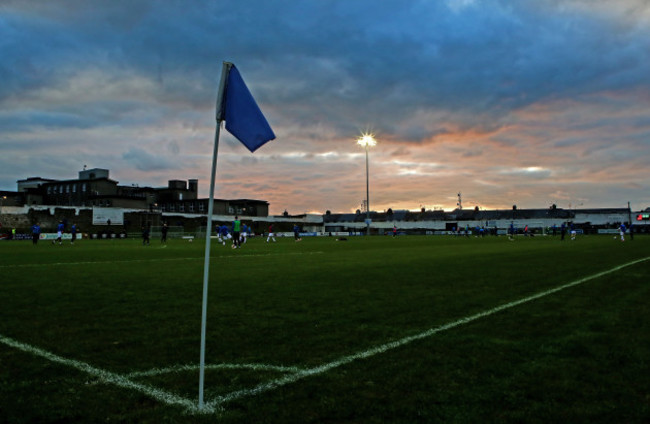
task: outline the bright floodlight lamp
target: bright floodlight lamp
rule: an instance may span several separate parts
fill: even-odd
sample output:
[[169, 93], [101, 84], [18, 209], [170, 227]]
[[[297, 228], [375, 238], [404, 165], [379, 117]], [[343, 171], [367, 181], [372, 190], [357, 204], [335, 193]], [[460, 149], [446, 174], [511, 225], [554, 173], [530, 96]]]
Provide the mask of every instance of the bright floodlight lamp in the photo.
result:
[[369, 192], [369, 178], [368, 155], [368, 147], [376, 145], [376, 141], [372, 134], [364, 134], [357, 140], [357, 144], [365, 148], [366, 160], [366, 217], [367, 235], [371, 234], [370, 233], [370, 215]]
[[376, 145], [376, 141], [372, 135], [373, 134], [365, 134], [357, 140], [357, 144], [358, 144], [366, 148], [370, 146], [371, 147]]

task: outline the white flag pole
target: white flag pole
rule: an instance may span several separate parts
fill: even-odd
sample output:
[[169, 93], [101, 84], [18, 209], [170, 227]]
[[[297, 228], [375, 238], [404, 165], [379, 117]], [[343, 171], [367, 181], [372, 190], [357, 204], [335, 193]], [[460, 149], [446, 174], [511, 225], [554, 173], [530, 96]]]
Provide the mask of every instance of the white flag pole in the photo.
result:
[[217, 97], [216, 114], [216, 127], [211, 175], [206, 236], [204, 266], [203, 289], [202, 311], [201, 332], [200, 364], [198, 409], [203, 409], [204, 403], [204, 385], [205, 363], [206, 328], [209, 272], [211, 239], [213, 209], [214, 197], [214, 191], [217, 163], [220, 129], [224, 116], [223, 101], [228, 73], [232, 64], [224, 61], [222, 69], [222, 73]]

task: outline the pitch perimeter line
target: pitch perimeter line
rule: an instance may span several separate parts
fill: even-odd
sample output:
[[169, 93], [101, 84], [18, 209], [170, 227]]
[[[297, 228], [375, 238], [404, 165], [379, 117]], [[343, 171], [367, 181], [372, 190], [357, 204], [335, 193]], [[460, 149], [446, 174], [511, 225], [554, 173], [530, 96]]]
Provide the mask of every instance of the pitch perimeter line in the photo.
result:
[[438, 333], [457, 327], [494, 314], [549, 295], [560, 291], [609, 274], [650, 259], [650, 257], [646, 257], [613, 268], [536, 294], [512, 302], [506, 303], [496, 307], [428, 330], [421, 333], [391, 342], [351, 355], [345, 356], [335, 361], [279, 378], [259, 385], [251, 389], [238, 390], [218, 397], [204, 405], [208, 408], [215, 409], [224, 403], [259, 394], [293, 383], [308, 377], [318, 375], [360, 359], [365, 359], [431, 336]]
[[214, 413], [215, 409], [206, 405], [202, 410], [198, 410], [198, 404], [193, 401], [149, 385], [134, 382], [118, 374], [94, 367], [87, 363], [65, 358], [39, 348], [23, 343], [17, 341], [0, 334], [0, 342], [17, 349], [65, 366], [71, 367], [95, 377], [99, 378], [103, 383], [111, 383], [120, 387], [134, 390], [161, 402], [170, 405], [184, 407], [189, 413]]
[[[180, 258], [164, 258], [142, 259], [115, 261], [97, 261], [75, 262], [42, 263], [26, 264], [20, 264], [0, 265], [0, 269], [5, 268], [22, 268], [31, 267], [54, 266], [77, 265], [110, 264], [128, 263], [149, 262], [181, 261], [186, 260], [204, 260], [204, 257], [182, 257]], [[235, 259], [239, 258], [262, 257], [300, 255], [307, 255], [322, 254], [325, 252], [319, 251], [312, 252], [276, 253], [246, 254], [240, 254], [211, 256], [211, 259], [216, 259], [231, 258]]]

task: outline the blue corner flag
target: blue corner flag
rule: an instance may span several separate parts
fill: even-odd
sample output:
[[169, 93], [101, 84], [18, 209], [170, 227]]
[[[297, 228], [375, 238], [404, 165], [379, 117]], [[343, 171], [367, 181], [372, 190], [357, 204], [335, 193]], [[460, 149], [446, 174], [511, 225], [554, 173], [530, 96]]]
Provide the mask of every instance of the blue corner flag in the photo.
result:
[[225, 128], [252, 152], [253, 152], [267, 142], [276, 138], [275, 135], [247, 87], [236, 67], [232, 65], [228, 74], [225, 98]]

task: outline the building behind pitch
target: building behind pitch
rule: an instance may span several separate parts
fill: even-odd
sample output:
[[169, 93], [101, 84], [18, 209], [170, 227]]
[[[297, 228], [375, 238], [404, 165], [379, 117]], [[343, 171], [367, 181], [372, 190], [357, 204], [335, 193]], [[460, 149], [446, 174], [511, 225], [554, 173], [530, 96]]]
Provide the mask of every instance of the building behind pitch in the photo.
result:
[[[109, 169], [94, 168], [81, 170], [76, 179], [59, 180], [37, 177], [31, 177], [17, 181], [17, 192], [3, 192], [8, 205], [19, 206], [45, 205], [52, 206], [83, 207], [110, 207], [165, 212], [207, 214], [209, 199], [198, 197], [198, 179], [180, 180], [169, 180], [166, 187], [153, 187], [134, 185], [120, 185], [118, 181], [111, 179]], [[249, 199], [214, 199], [214, 214], [239, 214], [249, 216], [268, 216], [269, 204], [265, 201]]]

